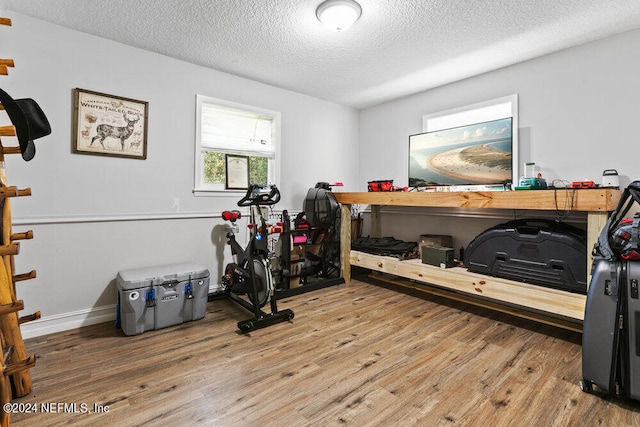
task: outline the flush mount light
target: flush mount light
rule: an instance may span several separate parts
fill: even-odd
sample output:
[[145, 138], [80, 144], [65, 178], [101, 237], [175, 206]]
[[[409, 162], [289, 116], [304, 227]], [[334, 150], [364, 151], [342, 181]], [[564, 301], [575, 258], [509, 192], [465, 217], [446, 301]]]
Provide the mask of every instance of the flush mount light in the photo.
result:
[[318, 20], [330, 28], [335, 31], [342, 31], [352, 26], [360, 16], [362, 11], [360, 6], [355, 0], [326, 0], [317, 7], [316, 14]]

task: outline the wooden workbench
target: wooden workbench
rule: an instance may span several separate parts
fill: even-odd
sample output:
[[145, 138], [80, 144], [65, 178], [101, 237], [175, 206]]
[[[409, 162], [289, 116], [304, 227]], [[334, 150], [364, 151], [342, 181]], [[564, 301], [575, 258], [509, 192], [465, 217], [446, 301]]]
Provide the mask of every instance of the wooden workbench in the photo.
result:
[[[350, 281], [352, 265], [366, 268], [406, 279], [411, 279], [412, 283], [432, 285], [447, 292], [462, 295], [465, 299], [476, 297], [479, 301], [502, 304], [514, 310], [504, 309], [517, 314], [523, 310], [530, 314], [538, 313], [543, 317], [552, 316], [564, 319], [556, 325], [580, 331], [584, 315], [585, 295], [474, 273], [460, 267], [445, 269], [423, 264], [418, 260], [401, 261], [395, 258], [377, 256], [350, 250], [351, 232], [350, 227], [341, 227], [341, 258], [342, 274], [346, 282]], [[514, 209], [525, 210], [562, 211], [567, 210], [587, 212], [587, 273], [591, 271], [592, 257], [590, 252], [611, 211], [615, 209], [621, 194], [618, 189], [560, 189], [554, 190], [463, 192], [354, 192], [334, 193], [341, 206], [341, 224], [350, 224], [351, 204], [371, 205], [371, 236], [381, 236], [380, 208], [384, 206], [404, 206], [426, 208]], [[434, 293], [432, 288], [424, 287], [426, 291]]]

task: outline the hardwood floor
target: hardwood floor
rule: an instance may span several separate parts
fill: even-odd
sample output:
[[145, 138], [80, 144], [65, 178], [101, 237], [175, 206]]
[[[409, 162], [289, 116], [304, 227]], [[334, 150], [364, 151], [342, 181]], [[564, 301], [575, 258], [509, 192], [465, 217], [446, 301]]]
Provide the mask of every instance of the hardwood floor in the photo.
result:
[[[581, 335], [433, 296], [416, 296], [357, 280], [349, 284], [328, 288], [279, 301], [280, 307], [294, 309], [294, 321], [268, 327], [245, 336], [237, 333], [236, 323], [248, 317], [244, 310], [227, 300], [211, 301], [205, 319], [128, 338], [108, 323], [26, 340], [27, 351], [38, 355], [36, 367], [32, 369], [33, 393], [12, 403], [38, 404], [39, 413], [10, 415], [13, 426], [96, 425], [125, 426], [143, 425], [288, 426], [376, 425], [465, 426], [640, 426], [640, 403], [607, 399], [583, 393], [577, 384], [581, 377]], [[58, 413], [42, 413], [47, 404]], [[94, 405], [104, 408], [102, 413], [94, 413]], [[76, 413], [68, 413], [76, 403]]]

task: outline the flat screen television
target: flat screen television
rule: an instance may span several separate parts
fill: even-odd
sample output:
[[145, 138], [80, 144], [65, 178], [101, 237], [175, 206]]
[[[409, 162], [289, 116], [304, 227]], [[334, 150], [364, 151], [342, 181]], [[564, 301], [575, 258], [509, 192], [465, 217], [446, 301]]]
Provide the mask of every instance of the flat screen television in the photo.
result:
[[513, 119], [512, 117], [413, 135], [409, 136], [409, 187], [465, 185], [507, 185], [512, 183], [514, 178], [514, 150], [512, 132]]

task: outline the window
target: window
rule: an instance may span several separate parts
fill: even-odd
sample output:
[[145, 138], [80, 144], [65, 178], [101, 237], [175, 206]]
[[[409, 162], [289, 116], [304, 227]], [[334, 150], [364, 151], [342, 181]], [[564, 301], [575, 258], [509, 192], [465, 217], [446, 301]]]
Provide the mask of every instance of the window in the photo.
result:
[[196, 148], [196, 166], [194, 192], [198, 194], [219, 191], [233, 191], [225, 189], [226, 174], [225, 167], [225, 155], [229, 154], [249, 156], [249, 182], [264, 185], [273, 183], [277, 185], [279, 177], [278, 168], [278, 153], [280, 134], [280, 113], [197, 95]]
[[512, 117], [512, 157], [513, 179], [514, 184], [518, 182], [518, 150], [519, 146], [518, 133], [518, 94], [512, 95], [479, 103], [423, 116], [423, 132], [428, 132], [462, 126], [505, 118]]

